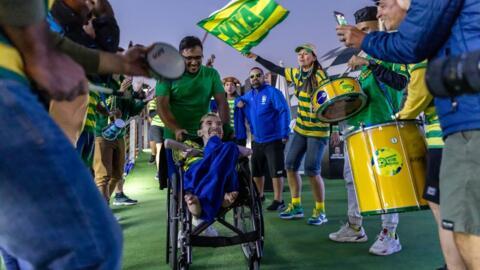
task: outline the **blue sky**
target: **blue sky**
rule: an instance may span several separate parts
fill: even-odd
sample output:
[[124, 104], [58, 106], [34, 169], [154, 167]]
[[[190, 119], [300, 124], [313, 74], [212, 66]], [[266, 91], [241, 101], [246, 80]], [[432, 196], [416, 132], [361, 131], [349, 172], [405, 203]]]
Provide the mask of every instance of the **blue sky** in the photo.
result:
[[[147, 45], [157, 41], [167, 42], [177, 47], [181, 38], [187, 35], [195, 35], [202, 39], [205, 32], [195, 24], [210, 14], [226, 5], [230, 1], [226, 0], [136, 0], [132, 1], [122, 0], [111, 0], [121, 31], [121, 44], [124, 48], [130, 40]], [[285, 21], [271, 31], [269, 36], [258, 46], [252, 49], [253, 52], [276, 63], [282, 59], [286, 66], [296, 66], [296, 56], [293, 50], [298, 44], [310, 42], [315, 44], [320, 55], [335, 47], [340, 45], [335, 36], [335, 29], [336, 23], [333, 16], [333, 10], [343, 12], [350, 23], [354, 23], [353, 14], [356, 10], [368, 5], [372, 5], [372, 0], [278, 0], [276, 1], [291, 12]], [[212, 54], [216, 55], [215, 67], [220, 73], [222, 77], [233, 75], [242, 80], [248, 76], [249, 69], [257, 64], [253, 61], [242, 56], [235, 50], [213, 36], [209, 36], [204, 45], [205, 61]]]

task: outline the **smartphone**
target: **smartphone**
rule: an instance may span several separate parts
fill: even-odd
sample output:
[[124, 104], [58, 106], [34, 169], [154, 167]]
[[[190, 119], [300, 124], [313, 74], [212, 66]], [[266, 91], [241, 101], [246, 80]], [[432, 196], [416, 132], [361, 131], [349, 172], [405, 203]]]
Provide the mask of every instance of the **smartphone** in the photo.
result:
[[336, 11], [334, 11], [334, 15], [336, 20], [339, 26], [340, 25], [346, 25], [348, 24], [346, 19], [343, 13]]

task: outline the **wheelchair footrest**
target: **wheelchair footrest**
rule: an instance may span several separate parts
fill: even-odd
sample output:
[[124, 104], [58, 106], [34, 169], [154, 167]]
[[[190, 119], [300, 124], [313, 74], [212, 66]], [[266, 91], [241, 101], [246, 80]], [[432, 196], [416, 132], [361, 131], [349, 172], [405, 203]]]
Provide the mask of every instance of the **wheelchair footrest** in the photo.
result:
[[220, 247], [236, 245], [244, 243], [253, 242], [259, 240], [258, 232], [249, 232], [242, 235], [227, 237], [219, 236], [215, 237], [201, 236], [195, 235], [191, 236], [190, 241], [190, 245], [198, 247]]

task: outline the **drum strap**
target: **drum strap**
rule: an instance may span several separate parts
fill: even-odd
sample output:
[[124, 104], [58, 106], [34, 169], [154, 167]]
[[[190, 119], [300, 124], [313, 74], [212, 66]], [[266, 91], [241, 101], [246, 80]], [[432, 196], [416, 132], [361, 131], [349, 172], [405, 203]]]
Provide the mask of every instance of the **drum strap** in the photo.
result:
[[388, 91], [386, 88], [385, 84], [384, 84], [381, 82], [375, 77], [375, 79], [380, 88], [381, 88], [382, 92], [386, 99], [388, 104], [390, 107], [392, 114], [392, 115], [396, 115], [396, 112], [397, 114], [399, 110], [398, 109], [393, 103], [392, 98], [388, 92]]
[[101, 100], [105, 107], [108, 113], [110, 113], [109, 106], [107, 104], [105, 96], [103, 93], [100, 93], [100, 96]]

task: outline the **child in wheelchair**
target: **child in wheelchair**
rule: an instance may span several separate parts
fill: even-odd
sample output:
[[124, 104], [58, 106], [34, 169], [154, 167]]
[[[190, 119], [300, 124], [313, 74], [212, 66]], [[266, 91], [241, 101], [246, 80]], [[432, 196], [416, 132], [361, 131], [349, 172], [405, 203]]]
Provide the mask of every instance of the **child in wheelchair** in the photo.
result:
[[191, 214], [196, 218], [203, 220], [210, 221], [214, 219], [222, 207], [225, 208], [231, 206], [238, 197], [239, 183], [236, 167], [239, 156], [247, 156], [251, 154], [251, 150], [247, 148], [237, 145], [232, 142], [222, 142], [223, 133], [222, 122], [218, 115], [210, 113], [202, 117], [200, 123], [200, 128], [197, 133], [202, 139], [205, 146], [202, 150], [200, 145], [192, 141], [186, 141], [184, 150], [178, 150], [174, 151], [174, 157], [176, 160], [183, 158], [185, 166], [184, 183], [184, 199]]

